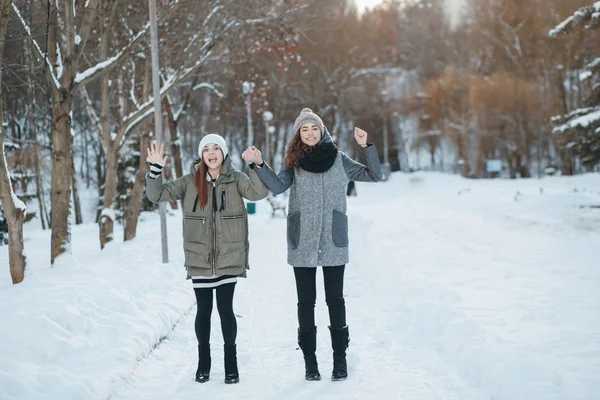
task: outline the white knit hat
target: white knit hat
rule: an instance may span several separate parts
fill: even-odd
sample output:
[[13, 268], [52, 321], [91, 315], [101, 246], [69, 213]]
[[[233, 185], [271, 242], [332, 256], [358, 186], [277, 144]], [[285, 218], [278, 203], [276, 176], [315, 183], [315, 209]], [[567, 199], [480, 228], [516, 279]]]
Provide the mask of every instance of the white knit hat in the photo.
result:
[[227, 145], [223, 137], [217, 134], [209, 134], [204, 136], [200, 143], [198, 147], [198, 154], [201, 160], [204, 147], [210, 144], [214, 144], [218, 145], [221, 149], [223, 153], [223, 159], [227, 158], [228, 152]]

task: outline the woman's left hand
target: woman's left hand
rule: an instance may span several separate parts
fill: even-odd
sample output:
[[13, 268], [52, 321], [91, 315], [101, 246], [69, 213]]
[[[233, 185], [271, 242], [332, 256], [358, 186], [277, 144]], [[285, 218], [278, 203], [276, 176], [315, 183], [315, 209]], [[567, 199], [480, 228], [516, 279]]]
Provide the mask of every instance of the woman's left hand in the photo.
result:
[[367, 132], [355, 126], [354, 135], [357, 142], [361, 147], [365, 147], [367, 146], [367, 142], [368, 134]]

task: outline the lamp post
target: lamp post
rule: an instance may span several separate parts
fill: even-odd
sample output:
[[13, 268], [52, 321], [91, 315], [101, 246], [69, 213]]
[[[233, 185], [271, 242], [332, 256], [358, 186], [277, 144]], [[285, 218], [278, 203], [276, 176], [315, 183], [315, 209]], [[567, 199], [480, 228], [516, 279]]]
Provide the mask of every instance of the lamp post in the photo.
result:
[[254, 82], [244, 81], [242, 85], [243, 94], [246, 96], [247, 125], [247, 147], [252, 146], [254, 142], [252, 115], [251, 95], [253, 91], [255, 86]]
[[[155, 128], [155, 135], [157, 143], [162, 144], [163, 139], [162, 134], [162, 115], [160, 90], [158, 50], [157, 27], [156, 0], [149, 0], [149, 13], [151, 37], [151, 50], [152, 72], [154, 106]], [[164, 203], [159, 203], [159, 208], [161, 231], [162, 259], [163, 263], [168, 263], [168, 248], [167, 231], [165, 207]]]
[[273, 118], [273, 113], [269, 111], [265, 111], [263, 114], [263, 119], [265, 126], [265, 159], [269, 165], [272, 165], [270, 155], [271, 144], [270, 137], [272, 132], [271, 128], [275, 128], [270, 125]]

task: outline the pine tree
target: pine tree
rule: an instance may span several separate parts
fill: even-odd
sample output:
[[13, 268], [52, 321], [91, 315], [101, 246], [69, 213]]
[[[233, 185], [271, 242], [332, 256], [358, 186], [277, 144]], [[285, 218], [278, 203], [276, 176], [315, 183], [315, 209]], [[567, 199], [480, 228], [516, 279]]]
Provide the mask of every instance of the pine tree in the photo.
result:
[[[554, 125], [553, 132], [558, 135], [575, 156], [579, 157], [584, 166], [592, 168], [600, 163], [600, 53], [591, 55], [595, 58], [586, 65], [580, 75], [581, 80], [588, 80], [593, 83], [591, 93], [585, 101], [585, 107], [575, 110], [566, 115], [554, 117], [551, 121]], [[581, 8], [549, 32], [550, 37], [557, 37], [570, 34], [577, 29], [591, 30], [600, 28], [600, 0]]]

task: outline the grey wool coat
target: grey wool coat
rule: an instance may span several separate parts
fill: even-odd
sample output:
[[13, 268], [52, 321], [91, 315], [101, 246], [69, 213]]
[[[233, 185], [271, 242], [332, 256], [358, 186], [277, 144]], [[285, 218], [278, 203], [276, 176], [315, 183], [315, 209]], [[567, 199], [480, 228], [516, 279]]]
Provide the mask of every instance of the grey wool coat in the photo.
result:
[[278, 195], [291, 187], [287, 225], [288, 264], [295, 267], [337, 266], [345, 264], [349, 261], [348, 240], [348, 226], [346, 192], [349, 181], [377, 182], [381, 180], [381, 167], [375, 146], [371, 143], [360, 150], [364, 165], [353, 160], [339, 150], [332, 167], [325, 172], [319, 173], [308, 172], [300, 167], [283, 167], [278, 175], [265, 163], [260, 167], [255, 167], [259, 177], [271, 192]]
[[176, 200], [183, 200], [183, 231], [185, 262], [188, 276], [209, 276], [233, 275], [245, 277], [249, 264], [248, 218], [243, 198], [253, 201], [261, 200], [268, 195], [267, 189], [252, 169], [249, 176], [235, 169], [231, 162], [231, 157], [226, 157], [219, 176], [216, 181], [208, 184], [208, 204], [204, 207], [200, 206], [194, 181], [195, 163], [190, 166], [190, 173], [170, 182], [163, 182], [162, 174], [154, 180], [146, 176], [146, 196], [154, 203]]

